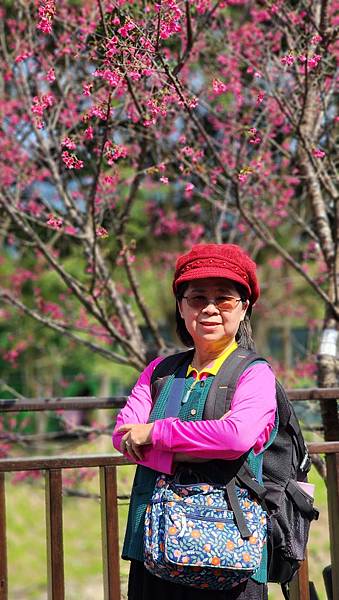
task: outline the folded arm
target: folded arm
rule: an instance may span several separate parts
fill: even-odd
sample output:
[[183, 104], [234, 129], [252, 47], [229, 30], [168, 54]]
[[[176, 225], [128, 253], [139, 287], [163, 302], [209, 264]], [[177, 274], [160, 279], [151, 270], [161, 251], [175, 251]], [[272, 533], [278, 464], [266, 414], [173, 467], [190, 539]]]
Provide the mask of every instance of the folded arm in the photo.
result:
[[[157, 358], [149, 364], [141, 374], [137, 382], [133, 388], [125, 406], [118, 414], [112, 438], [113, 446], [127, 457], [137, 463], [158, 471], [169, 473], [173, 472], [173, 451], [155, 449], [151, 443], [151, 439], [142, 443], [142, 449], [138, 450], [136, 443], [137, 454], [128, 452], [124, 442], [126, 439], [126, 434], [132, 427], [125, 427], [128, 425], [147, 424], [153, 403], [150, 390], [152, 374], [155, 368], [162, 358]], [[148, 424], [148, 430], [153, 426]], [[145, 432], [144, 438], [147, 437]]]
[[[237, 458], [253, 447], [255, 452], [259, 452], [268, 440], [274, 421], [276, 408], [275, 389], [275, 378], [267, 363], [258, 363], [248, 368], [240, 377], [232, 402], [231, 411], [220, 420], [193, 421], [185, 422], [172, 417], [156, 421], [154, 424], [147, 424], [152, 405], [150, 386], [151, 375], [155, 367], [162, 359], [158, 358], [145, 368], [133, 390], [125, 406], [119, 414], [113, 434], [113, 443], [115, 447], [137, 463], [170, 474], [173, 470], [173, 463], [180, 461], [201, 461], [215, 459], [231, 460]], [[125, 442], [129, 442], [134, 450], [126, 452]]]
[[156, 421], [152, 433], [152, 439], [153, 447], [159, 449], [165, 448], [175, 453], [183, 453], [188, 455], [192, 458], [197, 457], [209, 459], [222, 459], [229, 460], [238, 458], [253, 447], [256, 453], [260, 452], [267, 441], [273, 427], [276, 409], [275, 378], [269, 366], [265, 363], [257, 363], [248, 368], [240, 377], [232, 402], [230, 414], [224, 419], [218, 420], [192, 421], [181, 421], [177, 418], [172, 417]]

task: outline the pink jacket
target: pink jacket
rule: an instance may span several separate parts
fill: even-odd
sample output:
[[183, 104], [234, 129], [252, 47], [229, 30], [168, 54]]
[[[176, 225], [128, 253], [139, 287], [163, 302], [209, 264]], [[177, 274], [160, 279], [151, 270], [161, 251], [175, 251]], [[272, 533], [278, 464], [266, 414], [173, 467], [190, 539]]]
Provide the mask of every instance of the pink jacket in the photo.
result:
[[[143, 447], [143, 460], [137, 463], [161, 472], [171, 474], [174, 469], [173, 459], [175, 453], [183, 453], [199, 458], [232, 460], [239, 457], [253, 447], [256, 454], [261, 451], [268, 440], [274, 424], [276, 408], [275, 377], [269, 366], [264, 363], [257, 363], [248, 368], [240, 377], [232, 400], [230, 416], [222, 420], [182, 421], [173, 417], [157, 420], [152, 431], [152, 444]], [[129, 423], [147, 423], [152, 407], [150, 388], [151, 375], [155, 367], [163, 358], [157, 358], [149, 364], [141, 374], [130, 395], [125, 406], [119, 413], [113, 435], [113, 445], [119, 452], [123, 433], [115, 432], [119, 426]]]

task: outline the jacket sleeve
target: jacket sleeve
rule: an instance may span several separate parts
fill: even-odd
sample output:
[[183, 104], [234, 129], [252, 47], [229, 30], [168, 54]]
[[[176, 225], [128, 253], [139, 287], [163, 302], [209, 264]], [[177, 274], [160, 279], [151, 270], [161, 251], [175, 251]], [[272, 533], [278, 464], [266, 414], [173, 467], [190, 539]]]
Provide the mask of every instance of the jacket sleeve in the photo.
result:
[[258, 362], [246, 369], [239, 379], [232, 401], [230, 415], [226, 418], [221, 420], [183, 421], [172, 417], [156, 421], [152, 433], [152, 442], [155, 449], [188, 454], [196, 458], [236, 459], [253, 447], [255, 453], [259, 453], [269, 439], [270, 433], [274, 425], [276, 408], [275, 377], [270, 367], [265, 363]]
[[[159, 362], [161, 362], [162, 358], [157, 358], [149, 364], [141, 374], [137, 382], [133, 388], [126, 404], [118, 414], [112, 438], [113, 446], [120, 452], [121, 441], [124, 433], [117, 433], [117, 430], [121, 425], [129, 423], [147, 423], [152, 407], [152, 400], [150, 388], [151, 377], [154, 369]], [[143, 446], [142, 450], [143, 456], [143, 460], [136, 463], [167, 474], [171, 474], [173, 469], [173, 452], [165, 448], [161, 449], [155, 448], [152, 444]], [[124, 455], [131, 461], [131, 457], [125, 452]]]

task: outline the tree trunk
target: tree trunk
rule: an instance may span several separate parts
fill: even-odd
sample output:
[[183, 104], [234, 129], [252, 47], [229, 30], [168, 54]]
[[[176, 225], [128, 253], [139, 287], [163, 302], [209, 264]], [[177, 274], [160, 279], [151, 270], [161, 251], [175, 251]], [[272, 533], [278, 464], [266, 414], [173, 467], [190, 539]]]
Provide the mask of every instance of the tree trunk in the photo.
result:
[[[324, 324], [318, 357], [318, 376], [317, 381], [318, 387], [333, 387], [338, 386], [338, 367], [337, 350], [339, 334], [339, 323], [335, 320], [333, 316], [327, 314]], [[337, 400], [323, 400], [321, 403], [321, 412], [324, 431], [324, 437], [326, 441], [339, 440], [339, 417], [338, 413]]]

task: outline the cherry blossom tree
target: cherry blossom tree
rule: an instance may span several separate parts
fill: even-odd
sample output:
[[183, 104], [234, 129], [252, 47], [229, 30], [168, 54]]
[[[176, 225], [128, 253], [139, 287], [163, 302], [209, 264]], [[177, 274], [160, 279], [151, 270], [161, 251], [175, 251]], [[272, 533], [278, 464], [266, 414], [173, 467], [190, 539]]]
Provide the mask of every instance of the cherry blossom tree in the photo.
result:
[[[1, 240], [6, 253], [22, 265], [5, 277], [0, 292], [6, 310], [17, 310], [73, 341], [122, 364], [129, 364], [140, 370], [147, 359], [146, 333], [157, 353], [166, 348], [157, 321], [144, 298], [143, 275], [145, 256], [160, 276], [177, 251], [201, 240], [236, 241], [264, 252], [267, 248], [287, 262], [303, 279], [324, 307], [324, 326], [318, 366], [318, 385], [335, 385], [339, 306], [338, 299], [338, 199], [335, 187], [334, 106], [335, 62], [335, 1], [158, 0], [17, 1], [1, 8], [1, 62], [2, 74], [0, 148], [0, 206], [2, 217]], [[55, 302], [43, 297], [37, 281], [45, 269], [56, 274], [60, 288]], [[337, 431], [336, 406], [322, 407], [328, 430]], [[30, 296], [22, 296], [24, 287], [30, 286]], [[19, 339], [13, 352], [23, 351]], [[150, 242], [151, 237], [157, 240], [157, 250]]]

